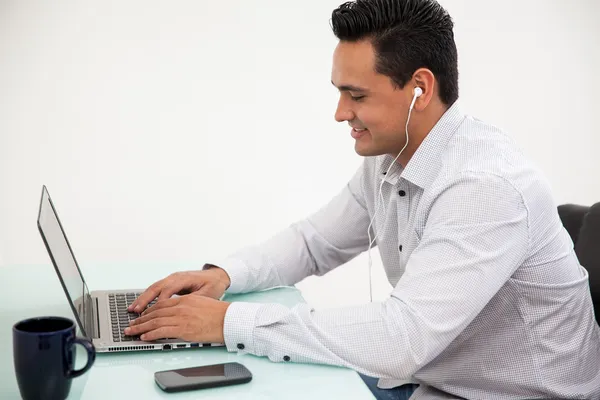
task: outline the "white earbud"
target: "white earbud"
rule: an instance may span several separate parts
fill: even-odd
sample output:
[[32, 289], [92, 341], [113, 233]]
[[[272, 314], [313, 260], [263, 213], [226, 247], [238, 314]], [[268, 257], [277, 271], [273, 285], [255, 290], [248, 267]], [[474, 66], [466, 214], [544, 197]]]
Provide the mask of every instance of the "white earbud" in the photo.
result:
[[409, 111], [413, 109], [415, 103], [417, 98], [420, 97], [423, 93], [422, 89], [419, 87], [415, 87], [414, 90], [414, 96], [410, 106]]

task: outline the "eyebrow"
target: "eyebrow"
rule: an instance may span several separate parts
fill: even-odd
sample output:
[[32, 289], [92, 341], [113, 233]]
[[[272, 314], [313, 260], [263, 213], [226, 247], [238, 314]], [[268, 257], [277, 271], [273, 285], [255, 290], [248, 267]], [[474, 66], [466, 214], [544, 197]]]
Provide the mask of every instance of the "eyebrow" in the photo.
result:
[[[347, 91], [360, 92], [367, 93], [368, 91], [367, 89], [359, 87], [352, 85], [342, 85], [337, 88], [341, 91]], [[337, 87], [333, 81], [331, 83], [335, 86]]]

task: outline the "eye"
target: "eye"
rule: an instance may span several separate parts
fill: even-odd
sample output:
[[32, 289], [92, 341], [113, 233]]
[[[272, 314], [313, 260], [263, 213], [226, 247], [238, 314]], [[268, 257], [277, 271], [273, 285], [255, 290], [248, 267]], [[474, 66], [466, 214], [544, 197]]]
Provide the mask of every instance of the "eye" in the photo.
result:
[[358, 102], [362, 100], [366, 96], [362, 95], [358, 95], [360, 96], [351, 96], [351, 99], [354, 101]]

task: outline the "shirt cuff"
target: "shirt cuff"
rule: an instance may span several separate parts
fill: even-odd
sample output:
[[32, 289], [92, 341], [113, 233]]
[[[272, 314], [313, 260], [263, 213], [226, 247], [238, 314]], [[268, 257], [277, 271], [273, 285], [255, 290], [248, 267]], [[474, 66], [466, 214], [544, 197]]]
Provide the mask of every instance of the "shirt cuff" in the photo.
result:
[[228, 351], [232, 352], [236, 351], [242, 353], [255, 353], [255, 346], [253, 334], [255, 325], [256, 317], [262, 304], [256, 303], [232, 302], [229, 306], [225, 315], [223, 333], [225, 344]]
[[229, 258], [217, 263], [211, 263], [209, 264], [218, 267], [222, 269], [228, 274], [230, 281], [230, 285], [224, 293], [240, 293], [244, 290], [245, 286], [248, 281], [248, 268], [246, 264], [239, 259], [235, 258]]

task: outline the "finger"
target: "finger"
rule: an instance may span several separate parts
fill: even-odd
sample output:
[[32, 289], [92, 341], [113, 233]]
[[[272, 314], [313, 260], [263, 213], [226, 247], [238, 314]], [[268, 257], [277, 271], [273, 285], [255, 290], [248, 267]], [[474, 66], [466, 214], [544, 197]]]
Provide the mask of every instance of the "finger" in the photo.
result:
[[169, 299], [160, 301], [151, 307], [145, 310], [141, 315], [143, 317], [163, 309], [173, 307], [179, 304], [180, 302], [180, 298], [171, 298]]
[[175, 338], [182, 339], [181, 336], [183, 335], [182, 328], [175, 326], [165, 326], [148, 332], [142, 335], [141, 336], [141, 340], [150, 341], [168, 338]]
[[142, 324], [154, 318], [165, 317], [173, 316], [177, 314], [177, 309], [173, 307], [168, 307], [170, 308], [165, 308], [158, 310], [150, 314], [146, 314], [135, 319], [130, 322], [130, 326]]
[[178, 317], [163, 317], [161, 318], [155, 318], [148, 321], [144, 323], [132, 326], [125, 329], [124, 333], [129, 336], [136, 336], [162, 327], [169, 326], [175, 326], [177, 323]]
[[136, 307], [140, 304], [140, 300], [143, 300], [146, 296], [146, 294], [150, 292], [155, 290], [155, 288], [159, 285], [160, 281], [158, 281], [153, 284], [143, 291], [141, 295], [134, 300], [130, 306], [129, 304], [128, 310], [130, 311], [134, 311]]
[[183, 281], [178, 281], [180, 282], [174, 282], [168, 285], [165, 285], [158, 298], [157, 301], [160, 301], [165, 300], [171, 298], [174, 294], [178, 293], [184, 289], [186, 285], [185, 285]]
[[129, 311], [134, 311], [139, 313], [142, 310], [153, 300], [155, 299], [160, 292], [163, 285], [163, 280], [161, 280], [148, 287], [128, 308]]

